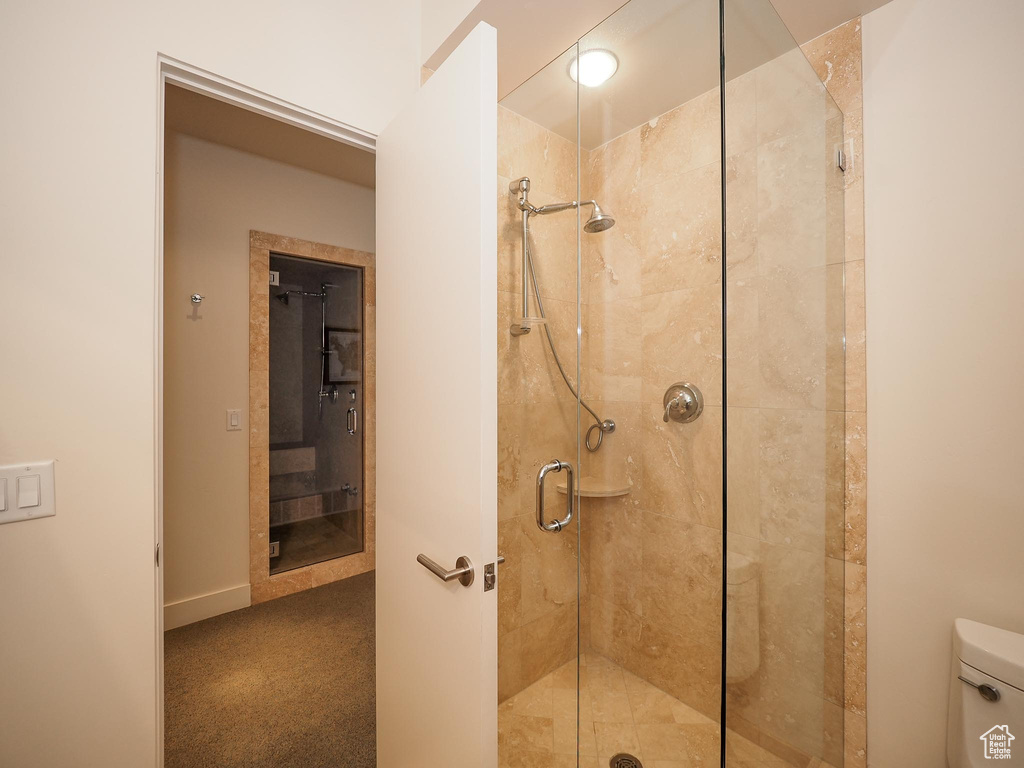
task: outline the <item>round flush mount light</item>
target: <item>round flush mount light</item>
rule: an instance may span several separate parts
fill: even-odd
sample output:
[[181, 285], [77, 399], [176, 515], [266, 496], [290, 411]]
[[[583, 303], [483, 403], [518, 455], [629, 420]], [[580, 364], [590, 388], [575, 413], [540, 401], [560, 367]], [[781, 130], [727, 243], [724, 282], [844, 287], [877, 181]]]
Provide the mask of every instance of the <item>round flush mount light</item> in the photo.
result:
[[600, 49], [593, 49], [584, 52], [572, 60], [569, 67], [569, 74], [572, 80], [588, 87], [595, 87], [601, 85], [614, 75], [618, 67], [618, 58], [608, 50]]

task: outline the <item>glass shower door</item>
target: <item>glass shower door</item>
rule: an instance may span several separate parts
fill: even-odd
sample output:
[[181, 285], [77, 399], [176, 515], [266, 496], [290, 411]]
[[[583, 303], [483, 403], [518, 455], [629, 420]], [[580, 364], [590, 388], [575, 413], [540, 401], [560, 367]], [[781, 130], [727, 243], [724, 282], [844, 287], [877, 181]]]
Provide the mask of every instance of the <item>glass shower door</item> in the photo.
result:
[[740, 762], [762, 748], [783, 759], [833, 766], [844, 764], [844, 451], [845, 447], [844, 252], [844, 174], [838, 162], [843, 145], [843, 115], [770, 3], [725, 0], [725, 114], [727, 133], [725, 292], [726, 299], [728, 538], [726, 569], [727, 620], [725, 680], [730, 756]]
[[[499, 241], [505, 313], [499, 321], [500, 550], [511, 553], [501, 577], [502, 633], [499, 643], [500, 753], [513, 766], [535, 751], [553, 765], [571, 748], [567, 708], [560, 723], [556, 702], [576, 706], [576, 760], [584, 765], [843, 764], [843, 569], [844, 415], [843, 176], [835, 161], [843, 140], [843, 117], [767, 0], [632, 0], [504, 100], [499, 110]], [[572, 526], [554, 536], [538, 531], [534, 517], [537, 467], [574, 449], [577, 498]], [[523, 207], [548, 318], [522, 303]], [[578, 625], [555, 630], [551, 617], [579, 610]], [[547, 341], [549, 330], [563, 365], [558, 370]], [[548, 486], [544, 499], [549, 512], [559, 504]], [[578, 568], [578, 590], [569, 590], [572, 568]], [[520, 179], [531, 176], [526, 205]], [[568, 656], [578, 642], [578, 663]]]
[[363, 404], [363, 269], [275, 254], [270, 255], [270, 268], [278, 283], [271, 288], [269, 368], [270, 476], [270, 573], [275, 574], [363, 551], [363, 436], [360, 428]]
[[[720, 753], [723, 568], [723, 431], [721, 133], [717, 0], [690, 2], [633, 0], [579, 41], [582, 50], [608, 50], [620, 59], [619, 70], [603, 84], [579, 90], [584, 199], [595, 199], [616, 218], [612, 229], [582, 236], [584, 285], [583, 393], [597, 411], [617, 424], [596, 450], [581, 453], [581, 501], [589, 629], [587, 663], [604, 671], [588, 680], [600, 766], [622, 753], [647, 764], [719, 765]], [[581, 722], [581, 739], [592, 735]]]
[[503, 99], [498, 107], [498, 483], [498, 552], [506, 558], [499, 567], [498, 650], [499, 727], [499, 765], [575, 765], [577, 750], [577, 716], [590, 706], [578, 697], [580, 602], [580, 519], [572, 479], [578, 466], [577, 396], [580, 314], [579, 291], [578, 177], [579, 157], [576, 135], [576, 85], [567, 74], [575, 47]]

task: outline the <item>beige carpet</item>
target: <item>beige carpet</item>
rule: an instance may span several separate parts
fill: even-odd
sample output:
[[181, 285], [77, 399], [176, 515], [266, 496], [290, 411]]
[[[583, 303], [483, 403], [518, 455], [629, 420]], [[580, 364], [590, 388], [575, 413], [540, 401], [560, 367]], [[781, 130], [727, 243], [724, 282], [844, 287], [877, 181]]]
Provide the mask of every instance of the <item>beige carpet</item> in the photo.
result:
[[355, 768], [375, 767], [375, 693], [374, 576], [372, 572], [165, 632], [165, 768], [307, 768], [343, 766]]

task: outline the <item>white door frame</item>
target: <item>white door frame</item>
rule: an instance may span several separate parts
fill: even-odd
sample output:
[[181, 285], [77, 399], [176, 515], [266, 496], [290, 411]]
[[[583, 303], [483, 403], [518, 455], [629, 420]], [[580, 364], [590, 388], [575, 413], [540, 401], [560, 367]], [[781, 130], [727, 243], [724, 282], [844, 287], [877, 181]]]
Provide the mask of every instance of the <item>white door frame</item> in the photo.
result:
[[372, 152], [376, 150], [376, 134], [311, 111], [165, 55], [157, 54], [158, 95], [157, 112], [156, 214], [154, 261], [155, 275], [154, 361], [155, 427], [155, 518], [153, 551], [155, 556], [156, 644], [156, 712], [157, 726], [156, 765], [160, 768], [164, 765], [164, 596], [162, 551], [163, 537], [163, 384], [164, 204], [165, 85], [172, 84], [326, 137], [347, 144]]

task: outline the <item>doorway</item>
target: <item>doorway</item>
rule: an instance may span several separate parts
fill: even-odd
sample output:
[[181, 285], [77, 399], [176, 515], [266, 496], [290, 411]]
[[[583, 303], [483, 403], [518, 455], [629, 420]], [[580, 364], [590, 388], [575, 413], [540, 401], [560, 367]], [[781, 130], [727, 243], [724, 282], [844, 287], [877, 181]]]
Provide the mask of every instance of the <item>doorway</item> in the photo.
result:
[[162, 596], [163, 764], [171, 768], [215, 763], [220, 766], [375, 765], [374, 477], [364, 457], [372, 454], [374, 427], [373, 257], [375, 232], [374, 158], [372, 152], [168, 83], [164, 94], [163, 253]]
[[[376, 357], [379, 402], [392, 404], [378, 411], [374, 434], [384, 461], [377, 463], [379, 518], [374, 578], [375, 617], [373, 638], [362, 637], [367, 650], [376, 646], [376, 763], [382, 766], [493, 765], [497, 759], [496, 618], [496, 420], [496, 249], [493, 174], [496, 163], [496, 33], [481, 23], [376, 138], [176, 63], [163, 62], [163, 79], [180, 78], [223, 99], [351, 145], [376, 148], [375, 245], [361, 250], [376, 251], [377, 338], [382, 354]], [[290, 720], [311, 725], [304, 749], [294, 749], [299, 733], [280, 739], [263, 736], [218, 755], [254, 765], [254, 745], [275, 745], [273, 764], [338, 764], [338, 757], [312, 751], [318, 727], [331, 727], [331, 739], [358, 730], [338, 718], [323, 720], [309, 713]], [[222, 291], [175, 284], [165, 272], [160, 246], [161, 326], [195, 293], [198, 307], [188, 306], [185, 313], [210, 321]], [[252, 691], [251, 665], [236, 675], [202, 676], [205, 659], [184, 653], [191, 676], [214, 692]], [[227, 613], [229, 620], [262, 614], [369, 577], [362, 575]], [[320, 667], [289, 656], [287, 663], [308, 686], [280, 689], [279, 701], [308, 704], [307, 690], [322, 694]], [[238, 210], [243, 194], [257, 194], [274, 203], [282, 198], [280, 188], [252, 185], [234, 195], [220, 192], [215, 172], [203, 187], [213, 204]], [[425, 189], [445, 190], [447, 205], [462, 214], [457, 226], [442, 226], [435, 207], [410, 205], [411, 195]], [[338, 245], [335, 236], [299, 231], [291, 224], [269, 221], [244, 228]], [[307, 640], [318, 623], [280, 610], [282, 634]], [[230, 659], [250, 650], [229, 633], [206, 645]], [[219, 249], [185, 249], [185, 253], [210, 267], [218, 263]], [[222, 381], [199, 365], [184, 368], [189, 376], [214, 388]], [[169, 722], [175, 708], [164, 692], [163, 665], [157, 664], [161, 691], [158, 710]], [[196, 734], [218, 737], [216, 720], [194, 720]], [[245, 362], [249, 353], [243, 329], [242, 341], [228, 351]], [[221, 404], [216, 410], [220, 427], [233, 423]], [[172, 420], [164, 415], [160, 426], [161, 450]], [[350, 749], [345, 762], [357, 765], [365, 753]], [[158, 370], [158, 390], [170, 396], [162, 368]], [[157, 593], [164, 597], [165, 568], [159, 567]], [[170, 509], [171, 494], [161, 491], [158, 507]], [[315, 660], [336, 665], [338, 659], [328, 651]], [[244, 701], [274, 701], [274, 697], [251, 694]], [[164, 476], [169, 465], [162, 450], [158, 469]], [[158, 513], [158, 544], [167, 527]], [[312, 228], [324, 219], [310, 216], [305, 223]], [[158, 759], [163, 762], [164, 739], [158, 741]], [[217, 484], [195, 482], [197, 492]], [[331, 623], [332, 641], [343, 633]], [[281, 246], [284, 256], [304, 255]], [[286, 581], [295, 569], [273, 576]], [[254, 555], [266, 564], [270, 551]], [[250, 424], [230, 434], [243, 437]], [[438, 700], [467, 706], [436, 706]], [[375, 455], [368, 436], [366, 457]], [[163, 631], [157, 649], [163, 659]], [[171, 632], [188, 632], [194, 623]]]

